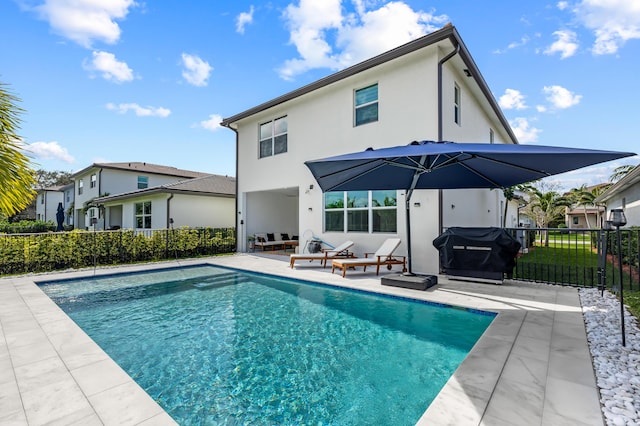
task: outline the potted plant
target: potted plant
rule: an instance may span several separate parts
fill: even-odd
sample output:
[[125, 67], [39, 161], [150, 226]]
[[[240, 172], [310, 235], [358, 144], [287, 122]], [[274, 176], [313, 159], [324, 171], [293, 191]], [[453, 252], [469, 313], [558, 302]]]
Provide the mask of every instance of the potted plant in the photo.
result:
[[248, 243], [248, 250], [249, 250], [253, 252], [255, 248], [255, 235], [251, 235], [250, 237], [249, 235], [247, 239]]

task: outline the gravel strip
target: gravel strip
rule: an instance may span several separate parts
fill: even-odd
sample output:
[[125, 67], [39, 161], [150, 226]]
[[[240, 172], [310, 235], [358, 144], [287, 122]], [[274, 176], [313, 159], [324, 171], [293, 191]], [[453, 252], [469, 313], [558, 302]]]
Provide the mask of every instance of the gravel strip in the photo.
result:
[[599, 388], [602, 411], [608, 426], [635, 425], [640, 424], [640, 331], [637, 320], [625, 309], [626, 346], [622, 346], [620, 303], [615, 295], [606, 290], [603, 297], [598, 289], [580, 289], [579, 292], [589, 345], [593, 361], [597, 384]]

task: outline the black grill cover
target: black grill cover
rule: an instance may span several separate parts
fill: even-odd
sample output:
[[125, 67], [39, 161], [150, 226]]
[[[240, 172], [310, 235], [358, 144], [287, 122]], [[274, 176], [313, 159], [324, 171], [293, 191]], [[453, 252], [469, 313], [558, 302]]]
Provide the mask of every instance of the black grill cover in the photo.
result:
[[511, 274], [515, 265], [515, 258], [521, 246], [520, 242], [504, 229], [495, 227], [478, 228], [452, 227], [433, 240], [433, 245], [439, 250], [440, 264], [444, 272], [455, 274], [455, 271], [481, 271], [495, 273], [495, 272]]

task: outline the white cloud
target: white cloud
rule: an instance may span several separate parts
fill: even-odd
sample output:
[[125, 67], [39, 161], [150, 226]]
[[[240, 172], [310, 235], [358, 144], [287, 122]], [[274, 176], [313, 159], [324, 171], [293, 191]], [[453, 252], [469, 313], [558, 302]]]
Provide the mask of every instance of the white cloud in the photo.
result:
[[511, 121], [510, 124], [519, 142], [524, 143], [529, 143], [537, 141], [538, 135], [542, 130], [532, 127], [527, 119], [522, 117], [518, 117]]
[[565, 109], [573, 106], [578, 104], [583, 96], [577, 95], [573, 93], [567, 89], [557, 85], [551, 86], [544, 86], [543, 91], [547, 96], [547, 101], [556, 109]]
[[564, 10], [568, 8], [569, 6], [568, 2], [566, 1], [561, 1], [557, 3], [557, 8], [560, 10]]
[[35, 142], [25, 146], [26, 150], [33, 154], [34, 157], [37, 158], [49, 160], [53, 159], [62, 161], [70, 164], [75, 162], [74, 157], [69, 154], [66, 148], [60, 146], [58, 142], [53, 141], [51, 142]]
[[211, 131], [215, 131], [221, 128], [222, 116], [221, 116], [217, 114], [211, 114], [207, 120], [204, 120], [199, 123], [199, 126], [203, 128]]
[[544, 53], [548, 55], [552, 55], [555, 53], [560, 53], [561, 60], [573, 56], [578, 48], [578, 44], [576, 41], [576, 33], [572, 31], [568, 30], [560, 30], [554, 32], [553, 35], [557, 37], [557, 40], [548, 47], [544, 52]]
[[213, 68], [208, 63], [197, 56], [184, 53], [182, 55], [182, 64], [185, 68], [182, 73], [182, 75], [187, 82], [195, 86], [207, 86], [207, 81]]
[[167, 117], [172, 113], [169, 109], [161, 107], [150, 107], [152, 106], [142, 107], [135, 103], [124, 103], [118, 104], [108, 103], [105, 107], [109, 110], [115, 111], [121, 114], [125, 114], [129, 111], [134, 111], [136, 116], [143, 117], [154, 116], [163, 118]]
[[93, 51], [93, 58], [90, 62], [84, 61], [83, 66], [86, 70], [99, 72], [104, 79], [117, 83], [128, 82], [132, 81], [134, 78], [133, 72], [125, 62], [117, 60], [114, 54], [102, 51]]
[[284, 16], [290, 32], [290, 43], [296, 47], [299, 57], [287, 60], [278, 71], [282, 79], [290, 79], [308, 70], [316, 68], [340, 69], [410, 41], [435, 30], [449, 19], [443, 15], [438, 16], [420, 11], [416, 12], [405, 3], [400, 1], [390, 2], [377, 9], [367, 11], [366, 6], [374, 3], [364, 0], [354, 0], [355, 13], [343, 15], [342, 0], [300, 0], [297, 5], [291, 4], [285, 9]]
[[506, 53], [509, 50], [515, 49], [522, 46], [526, 45], [531, 39], [529, 36], [525, 35], [520, 40], [515, 42], [511, 42], [505, 49], [497, 49], [493, 51], [493, 53], [500, 54]]
[[252, 23], [253, 21], [254, 6], [251, 4], [249, 12], [243, 12], [238, 15], [236, 19], [236, 31], [241, 34], [244, 34], [245, 26]]
[[54, 32], [87, 48], [91, 47], [92, 43], [96, 40], [111, 44], [116, 43], [120, 37], [121, 29], [115, 21], [124, 19], [128, 13], [130, 8], [136, 5], [135, 0], [110, 0], [106, 1], [92, 0], [45, 0], [40, 4], [31, 8], [38, 14], [40, 18], [48, 22]]
[[640, 3], [636, 0], [581, 0], [573, 10], [578, 20], [587, 28], [593, 31], [595, 39], [592, 51], [595, 55], [614, 54], [629, 40], [640, 39]]
[[526, 109], [527, 107], [524, 100], [525, 97], [518, 90], [512, 89], [506, 89], [504, 94], [499, 99], [499, 104], [501, 108], [506, 109], [514, 109], [519, 110]]

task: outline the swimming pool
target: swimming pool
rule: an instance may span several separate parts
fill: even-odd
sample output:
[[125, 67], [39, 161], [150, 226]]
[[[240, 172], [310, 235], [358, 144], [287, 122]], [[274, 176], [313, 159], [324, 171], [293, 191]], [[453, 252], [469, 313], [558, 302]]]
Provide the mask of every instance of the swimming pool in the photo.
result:
[[180, 424], [250, 423], [255, 424], [414, 424], [419, 418], [492, 320], [493, 315], [411, 301], [210, 266], [202, 266], [137, 274], [115, 275], [102, 278], [41, 283], [41, 288], [57, 303]]

